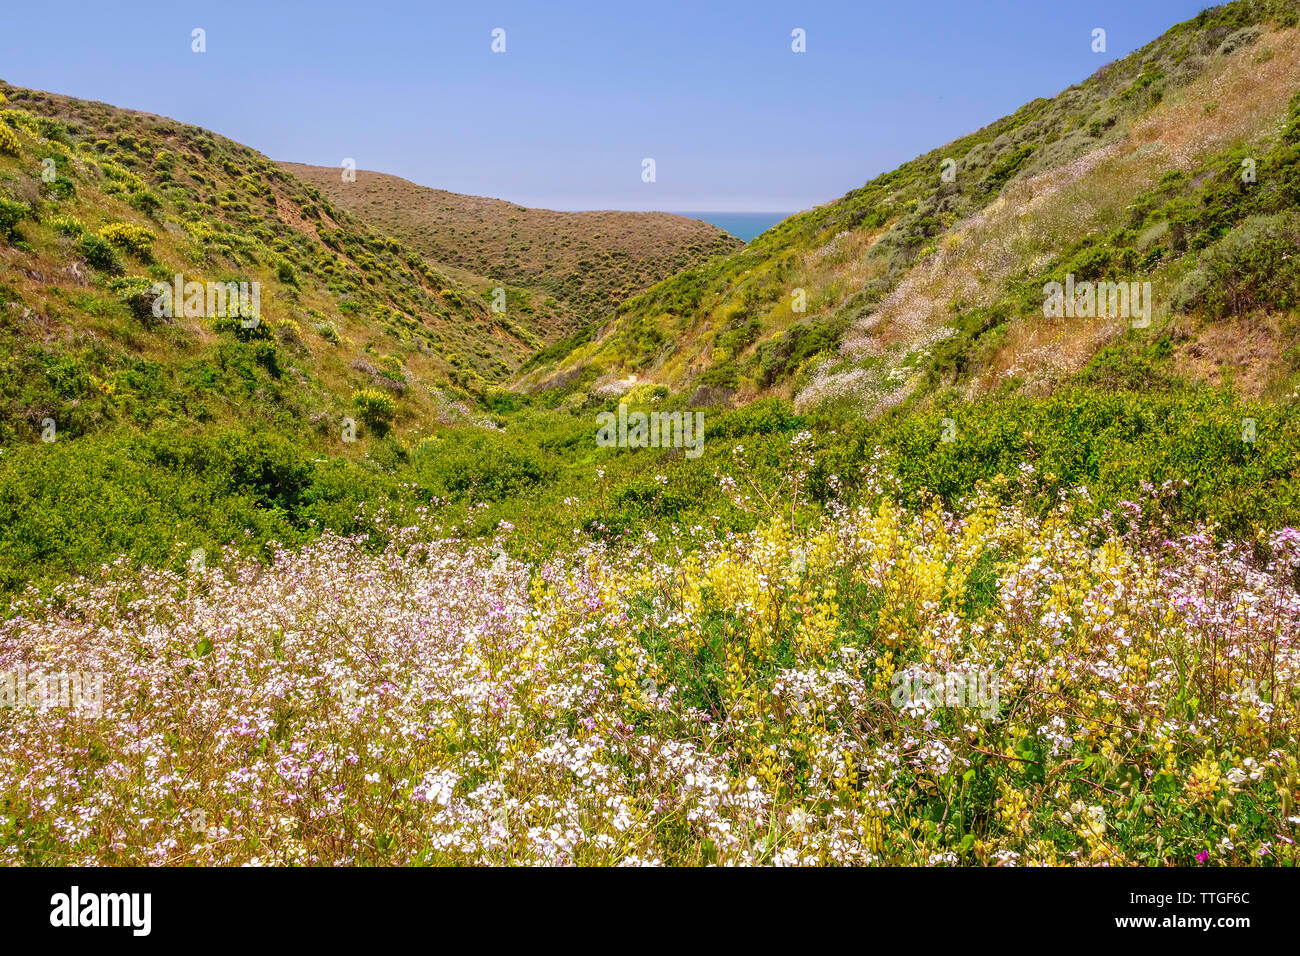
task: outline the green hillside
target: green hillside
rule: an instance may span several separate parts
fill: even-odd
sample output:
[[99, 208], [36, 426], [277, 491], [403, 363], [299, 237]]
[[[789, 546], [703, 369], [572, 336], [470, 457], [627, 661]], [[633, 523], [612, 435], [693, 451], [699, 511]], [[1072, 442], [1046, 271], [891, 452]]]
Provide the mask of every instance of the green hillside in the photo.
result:
[[[1300, 47], [1294, 2], [1240, 2], [1209, 10], [1051, 99], [1039, 99], [985, 128], [924, 154], [831, 203], [790, 218], [734, 254], [687, 270], [625, 303], [588, 335], [557, 346], [525, 368], [521, 386], [579, 394], [637, 376], [638, 380], [742, 402], [767, 393], [793, 399], [803, 409], [830, 402], [857, 414], [991, 393], [1043, 393], [1068, 380], [1135, 388], [1163, 387], [1172, 382], [1231, 382], [1248, 394], [1278, 398], [1294, 393], [1298, 379], [1296, 304], [1300, 295], [1300, 264], [1281, 256], [1295, 243], [1300, 192]], [[1044, 285], [1071, 273], [1079, 280], [1150, 281], [1155, 315], [1139, 334], [1121, 321], [1043, 319]], [[1245, 160], [1253, 161], [1253, 182], [1242, 181]]]

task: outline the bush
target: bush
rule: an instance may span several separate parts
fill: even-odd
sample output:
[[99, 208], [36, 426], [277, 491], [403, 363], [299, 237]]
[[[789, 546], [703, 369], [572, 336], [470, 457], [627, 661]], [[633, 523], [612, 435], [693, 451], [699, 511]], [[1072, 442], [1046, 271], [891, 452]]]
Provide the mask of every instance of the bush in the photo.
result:
[[[47, 576], [89, 572], [123, 554], [157, 565], [182, 566], [189, 547], [204, 547], [214, 554], [227, 542], [255, 553], [272, 538], [290, 545], [307, 539], [312, 507], [340, 493], [328, 488], [309, 495], [313, 467], [308, 453], [282, 437], [235, 429], [209, 435], [187, 435], [163, 431], [144, 436], [96, 435], [73, 441], [17, 446], [0, 458], [0, 595]], [[188, 543], [183, 553], [176, 548], [178, 539]]]
[[110, 291], [117, 295], [146, 326], [151, 326], [157, 321], [152, 308], [157, 298], [152, 289], [153, 284], [150, 279], [143, 277], [125, 277], [112, 280], [109, 284]]
[[149, 261], [151, 257], [151, 247], [156, 235], [149, 229], [129, 223], [117, 222], [102, 227], [99, 232], [100, 237], [143, 261]]
[[446, 441], [423, 450], [411, 467], [419, 485], [439, 495], [473, 502], [517, 499], [553, 480], [558, 472], [556, 465], [540, 450], [523, 441], [506, 436], [475, 431], [462, 431], [449, 434]]
[[763, 398], [722, 416], [715, 422], [708, 422], [708, 433], [710, 438], [729, 439], [751, 434], [767, 434], [794, 431], [801, 421], [795, 416], [789, 402], [775, 398]]
[[275, 338], [270, 323], [239, 308], [229, 308], [227, 315], [214, 318], [211, 323], [214, 331], [231, 334], [241, 342], [250, 343], [260, 342], [265, 343], [270, 342]]
[[392, 397], [385, 392], [375, 389], [362, 389], [354, 392], [352, 400], [362, 421], [381, 436], [387, 433], [396, 413], [396, 406]]
[[128, 204], [141, 213], [152, 216], [161, 208], [161, 200], [153, 193], [147, 190], [132, 192], [128, 199]]
[[75, 182], [70, 178], [63, 176], [57, 176], [53, 181], [43, 184], [44, 191], [55, 199], [60, 200], [73, 198], [76, 194]]
[[1183, 282], [1175, 293], [1175, 307], [1183, 312], [1198, 311], [1215, 318], [1242, 314], [1258, 307], [1287, 310], [1300, 304], [1300, 221], [1293, 213], [1250, 217], [1236, 229], [1204, 250], [1195, 269]]
[[12, 109], [0, 110], [0, 118], [13, 129], [21, 127], [34, 134], [38, 134], [39, 128], [36, 117], [24, 110]]
[[4, 126], [0, 126], [0, 154], [5, 154], [14, 156], [18, 156], [20, 152], [20, 143], [17, 137], [12, 130]]
[[131, 192], [141, 192], [146, 190], [145, 183], [140, 177], [121, 166], [108, 160], [100, 164], [102, 170], [109, 179], [109, 184], [104, 189], [111, 194], [122, 191]]
[[82, 236], [86, 230], [84, 224], [74, 216], [68, 215], [60, 215], [49, 220], [49, 225], [57, 232], [63, 235], [78, 237]]
[[86, 233], [81, 237], [76, 246], [77, 252], [94, 268], [113, 274], [120, 274], [123, 270], [123, 266], [113, 246], [106, 240], [100, 236], [92, 233]]
[[15, 236], [17, 224], [29, 213], [29, 207], [23, 203], [0, 196], [0, 234], [11, 238]]

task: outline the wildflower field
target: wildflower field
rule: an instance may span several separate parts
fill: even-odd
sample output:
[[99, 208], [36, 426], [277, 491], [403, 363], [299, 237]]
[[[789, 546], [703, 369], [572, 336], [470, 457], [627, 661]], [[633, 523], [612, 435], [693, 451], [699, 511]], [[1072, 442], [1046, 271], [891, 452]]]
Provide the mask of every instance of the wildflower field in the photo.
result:
[[1297, 746], [1300, 531], [1278, 530], [1244, 547], [1203, 530], [1167, 535], [1140, 519], [1141, 501], [1100, 509], [1086, 487], [1063, 489], [1042, 509], [1043, 482], [1030, 464], [949, 506], [902, 506], [888, 453], [878, 449], [857, 477], [862, 493], [816, 507], [804, 498], [813, 437], [794, 434], [784, 475], [763, 483], [740, 445], [714, 479], [732, 508], [754, 517], [752, 531], [675, 524], [612, 544], [591, 539], [531, 564], [511, 558], [508, 523], [489, 541], [430, 535], [436, 512], [405, 528], [374, 516], [386, 544], [328, 532], [300, 549], [277, 548], [265, 566], [234, 551], [189, 572], [118, 567], [20, 600], [0, 629], [0, 672], [93, 670], [105, 675], [101, 706], [0, 708], [0, 861], [9, 864], [527, 864], [1294, 865], [1299, 824]]

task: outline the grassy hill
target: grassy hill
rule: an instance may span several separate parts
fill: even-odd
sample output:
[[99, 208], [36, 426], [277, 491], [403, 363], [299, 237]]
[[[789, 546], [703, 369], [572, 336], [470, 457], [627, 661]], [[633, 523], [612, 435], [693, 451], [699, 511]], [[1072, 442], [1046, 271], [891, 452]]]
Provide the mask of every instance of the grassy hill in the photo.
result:
[[621, 301], [688, 267], [743, 246], [741, 242], [709, 224], [668, 213], [607, 211], [565, 212], [524, 207], [503, 200], [465, 195], [420, 186], [393, 175], [357, 170], [355, 181], [344, 182], [339, 169], [283, 162], [281, 166], [328, 197], [334, 203], [435, 261], [536, 292], [543, 298], [540, 306], [571, 317], [575, 325], [604, 319]]
[[[67, 438], [122, 424], [145, 429], [169, 422], [252, 422], [319, 432], [321, 440], [334, 439], [358, 389], [377, 389], [397, 400], [397, 422], [434, 422], [446, 414], [442, 385], [499, 380], [560, 329], [517, 323], [518, 315], [496, 315], [479, 292], [433, 268], [420, 254], [373, 230], [258, 153], [212, 133], [164, 118], [5, 85], [0, 110], [0, 384], [0, 445], [36, 440], [42, 420], [53, 419]], [[251, 331], [218, 316], [162, 318], [151, 315], [151, 283], [172, 284], [177, 273], [187, 281], [260, 283], [261, 324]]]
[[[1205, 12], [1052, 99], [1034, 100], [1013, 114], [888, 172], [836, 201], [790, 218], [734, 254], [686, 270], [624, 303], [595, 335], [565, 341], [525, 367], [521, 386], [580, 399], [588, 391], [637, 380], [744, 401], [768, 394], [794, 399], [800, 408], [839, 404], [856, 415], [998, 392], [1042, 393], [1071, 380], [1138, 388], [1164, 387], [1173, 382], [1232, 383], [1247, 394], [1279, 398], [1295, 393], [1299, 368], [1296, 310], [1300, 297], [1300, 264], [1285, 254], [1300, 235], [1300, 98], [1300, 35], [1292, 2], [1239, 2]], [[1044, 286], [1070, 273], [1080, 280], [1150, 281], [1154, 300], [1153, 322], [1138, 332], [1124, 321], [1043, 318]], [[1243, 182], [1243, 163], [1250, 160], [1255, 180]]]

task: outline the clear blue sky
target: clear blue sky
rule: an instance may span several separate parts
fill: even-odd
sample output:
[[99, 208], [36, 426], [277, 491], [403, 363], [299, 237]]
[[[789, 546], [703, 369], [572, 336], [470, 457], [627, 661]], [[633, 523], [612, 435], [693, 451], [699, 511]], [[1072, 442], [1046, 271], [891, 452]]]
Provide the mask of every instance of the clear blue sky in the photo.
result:
[[[554, 208], [793, 211], [837, 197], [883, 171], [1008, 113], [1036, 96], [1051, 96], [1209, 5], [1202, 0], [928, 0], [652, 2], [536, 0], [532, 2], [248, 2], [14, 2], [0, 16], [0, 76], [8, 82], [158, 113], [214, 130], [277, 158], [332, 166], [352, 156], [360, 168], [390, 172], [430, 186]], [[207, 53], [191, 52], [191, 29], [206, 29]], [[1094, 27], [1107, 30], [1107, 53], [1090, 50]], [[807, 53], [791, 52], [791, 30], [806, 30]], [[642, 158], [655, 158], [657, 182], [641, 182]], [[491, 53], [491, 31], [506, 29], [506, 53]]]

